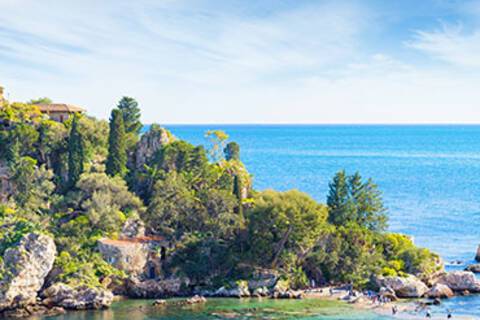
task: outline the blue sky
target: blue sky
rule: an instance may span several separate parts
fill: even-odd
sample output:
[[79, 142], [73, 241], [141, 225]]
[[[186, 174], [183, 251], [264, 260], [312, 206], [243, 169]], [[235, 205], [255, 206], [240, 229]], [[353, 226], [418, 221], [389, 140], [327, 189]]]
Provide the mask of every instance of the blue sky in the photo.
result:
[[238, 1], [166, 0], [108, 1], [0, 0], [0, 85], [5, 86], [11, 100], [21, 101], [40, 96], [49, 96], [55, 101], [82, 105], [96, 116], [107, 118], [110, 110], [123, 95], [134, 96], [141, 104], [144, 122], [175, 123], [480, 123], [480, 1], [429, 0], [299, 1]]

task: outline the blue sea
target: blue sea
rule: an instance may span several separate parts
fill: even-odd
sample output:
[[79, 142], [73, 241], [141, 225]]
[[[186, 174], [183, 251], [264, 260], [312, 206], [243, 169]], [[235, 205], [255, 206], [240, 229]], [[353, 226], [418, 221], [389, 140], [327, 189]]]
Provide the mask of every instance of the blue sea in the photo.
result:
[[[480, 126], [452, 126], [318, 125], [167, 125], [174, 135], [195, 144], [207, 144], [203, 134], [210, 129], [220, 129], [228, 133], [231, 141], [237, 141], [241, 147], [241, 157], [254, 178], [254, 187], [260, 190], [271, 188], [279, 190], [298, 189], [310, 194], [319, 201], [325, 202], [329, 182], [337, 171], [344, 169], [351, 173], [358, 171], [365, 177], [372, 177], [383, 192], [384, 201], [389, 210], [390, 230], [413, 236], [417, 245], [426, 247], [440, 254], [447, 263], [453, 260], [463, 261], [461, 266], [448, 266], [449, 269], [462, 268], [473, 260], [477, 246], [480, 242]], [[151, 301], [136, 301], [118, 302], [108, 311], [73, 313], [51, 319], [61, 320], [144, 319], [307, 319], [330, 320], [351, 319], [380, 320], [389, 318], [375, 313], [351, 309], [345, 304], [317, 301], [244, 301], [219, 299], [192, 309], [175, 309], [157, 310], [150, 308]], [[471, 319], [480, 317], [480, 295], [449, 299], [438, 307], [432, 307], [433, 317], [439, 319], [446, 319], [446, 308], [453, 310], [455, 318]], [[423, 314], [411, 314], [406, 319], [423, 318]]]
[[[173, 134], [194, 144], [206, 144], [204, 133], [210, 129], [219, 129], [228, 133], [231, 141], [237, 141], [241, 147], [241, 157], [254, 178], [254, 188], [261, 190], [271, 188], [279, 190], [298, 189], [308, 193], [320, 202], [325, 202], [329, 183], [335, 173], [343, 169], [350, 173], [358, 171], [366, 178], [371, 177], [383, 192], [384, 203], [388, 209], [389, 230], [413, 236], [416, 244], [430, 249], [440, 254], [446, 263], [448, 269], [462, 269], [473, 260], [477, 247], [480, 243], [480, 126], [466, 125], [193, 125], [167, 125]], [[447, 307], [454, 310], [456, 315], [474, 316], [480, 319], [480, 296], [452, 298], [442, 306], [433, 309], [433, 313], [443, 316]], [[461, 261], [460, 266], [449, 265], [451, 261]]]
[[441, 254], [445, 261], [459, 260], [469, 263], [473, 258], [480, 240], [480, 126], [432, 125], [240, 125], [167, 125], [174, 135], [195, 144], [207, 144], [204, 134], [208, 129], [220, 129], [230, 135], [230, 141], [237, 141], [241, 147], [241, 158], [254, 177], [254, 188], [261, 190], [271, 188], [279, 190], [298, 189], [308, 193], [320, 202], [325, 202], [330, 180], [337, 171], [344, 169], [350, 173], [359, 171], [364, 178], [371, 177], [383, 192], [384, 203], [388, 209], [390, 230], [413, 236], [417, 245], [423, 246]]
[[219, 129], [229, 133], [231, 141], [240, 143], [242, 159], [254, 177], [254, 188], [261, 190], [271, 188], [279, 190], [299, 189], [310, 194], [318, 201], [325, 202], [328, 189], [328, 183], [336, 172], [343, 169], [350, 173], [358, 171], [366, 178], [371, 177], [383, 192], [383, 198], [388, 210], [391, 231], [406, 233], [414, 237], [416, 244], [436, 251], [448, 262], [452, 260], [471, 261], [480, 242], [480, 126], [431, 125], [213, 125], [167, 125], [174, 135], [195, 144], [206, 144], [204, 133], [210, 129]]

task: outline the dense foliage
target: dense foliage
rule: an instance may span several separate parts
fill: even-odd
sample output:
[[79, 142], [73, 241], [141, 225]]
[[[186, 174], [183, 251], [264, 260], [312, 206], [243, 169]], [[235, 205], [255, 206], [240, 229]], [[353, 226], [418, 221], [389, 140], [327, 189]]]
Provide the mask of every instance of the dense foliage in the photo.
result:
[[120, 176], [125, 176], [127, 169], [127, 150], [125, 129], [123, 117], [122, 112], [118, 109], [114, 109], [111, 114], [110, 123], [109, 140], [108, 155], [106, 163], [106, 173], [111, 176], [119, 175]]
[[5, 191], [0, 198], [0, 254], [19, 240], [23, 234], [34, 230], [53, 234], [59, 253], [56, 263], [56, 279], [74, 284], [105, 285], [107, 279], [127, 276], [103, 260], [97, 250], [97, 240], [103, 237], [118, 238], [128, 218], [143, 219], [148, 234], [166, 237], [172, 243], [163, 266], [164, 276], [187, 275], [193, 284], [214, 285], [228, 281], [248, 278], [257, 269], [276, 269], [293, 287], [304, 287], [313, 279], [318, 283], [351, 283], [360, 287], [367, 286], [374, 275], [432, 274], [437, 269], [438, 257], [425, 249], [417, 248], [408, 237], [386, 232], [387, 218], [380, 191], [371, 179], [365, 180], [357, 173], [348, 176], [343, 170], [336, 174], [330, 185], [326, 204], [319, 203], [306, 194], [295, 190], [284, 192], [269, 190], [259, 192], [252, 189], [251, 177], [240, 159], [240, 146], [219, 130], [206, 132], [208, 149], [176, 139], [163, 128], [155, 124], [140, 138], [140, 113], [137, 102], [125, 96], [112, 112], [109, 124], [84, 115], [75, 115], [63, 123], [53, 122], [39, 112], [38, 108], [30, 104], [4, 102], [0, 109], [0, 169], [8, 178], [1, 180], [0, 188]]

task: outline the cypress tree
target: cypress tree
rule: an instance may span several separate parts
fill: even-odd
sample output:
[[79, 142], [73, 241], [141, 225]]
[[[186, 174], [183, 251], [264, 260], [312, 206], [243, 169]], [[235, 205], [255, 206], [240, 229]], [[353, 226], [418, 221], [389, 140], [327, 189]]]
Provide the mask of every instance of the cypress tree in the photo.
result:
[[235, 142], [231, 142], [227, 144], [224, 150], [225, 158], [227, 161], [234, 160], [240, 160], [240, 146]]
[[238, 200], [238, 206], [237, 213], [241, 215], [243, 214], [242, 194], [242, 188], [243, 188], [241, 180], [239, 176], [237, 175], [234, 176], [234, 181], [233, 192], [236, 197]]
[[123, 177], [125, 176], [127, 170], [126, 166], [127, 162], [126, 139], [125, 129], [122, 112], [118, 109], [113, 109], [111, 114], [110, 121], [109, 144], [108, 155], [106, 165], [106, 173], [111, 176], [119, 175]]
[[75, 186], [80, 177], [84, 170], [84, 164], [85, 158], [83, 138], [78, 128], [78, 116], [76, 113], [73, 118], [72, 124], [69, 137], [68, 144], [68, 187], [71, 188]]

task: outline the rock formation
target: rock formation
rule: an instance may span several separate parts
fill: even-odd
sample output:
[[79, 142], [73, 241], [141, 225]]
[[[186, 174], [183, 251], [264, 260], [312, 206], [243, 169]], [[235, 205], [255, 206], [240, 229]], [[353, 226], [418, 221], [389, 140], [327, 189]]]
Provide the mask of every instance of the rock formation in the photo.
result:
[[35, 304], [38, 292], [42, 287], [46, 277], [52, 268], [56, 255], [56, 248], [52, 238], [45, 235], [33, 233], [24, 235], [17, 246], [7, 249], [3, 257], [3, 277], [0, 282], [0, 311], [6, 309], [22, 307], [33, 304]]
[[151, 127], [149, 131], [142, 135], [141, 138], [136, 147], [134, 155], [135, 167], [141, 170], [144, 166], [161, 147], [169, 143], [173, 142], [175, 138], [171, 134], [168, 130], [165, 129], [158, 126], [154, 126], [156, 127]]
[[473, 272], [465, 271], [455, 271], [453, 272], [449, 272], [444, 274], [438, 279], [437, 283], [443, 284], [447, 286], [454, 291], [463, 291], [476, 292], [480, 292], [480, 281], [477, 280]]
[[407, 277], [401, 277], [395, 276], [381, 277], [377, 279], [377, 283], [380, 287], [391, 288], [395, 293], [397, 297], [404, 298], [415, 298], [422, 297], [428, 290], [428, 288], [424, 282], [414, 276], [410, 275]]
[[431, 298], [449, 298], [454, 296], [454, 294], [452, 290], [446, 285], [440, 283], [436, 283], [425, 295], [426, 297]]
[[101, 309], [109, 307], [113, 300], [113, 295], [110, 291], [98, 288], [91, 288], [86, 286], [82, 286], [73, 288], [63, 283], [56, 283], [45, 290], [42, 294], [45, 299], [41, 302], [47, 306], [57, 306], [72, 310]]
[[219, 288], [214, 294], [215, 296], [222, 297], [233, 297], [235, 298], [250, 297], [250, 292], [248, 288], [248, 283], [244, 281], [240, 281], [234, 285], [230, 288], [224, 287]]
[[474, 264], [468, 265], [465, 269], [465, 271], [469, 271], [475, 273], [480, 273], [480, 263], [476, 264]]
[[182, 288], [187, 286], [189, 283], [187, 279], [173, 278], [162, 280], [151, 280], [141, 281], [137, 278], [133, 277], [127, 280], [127, 292], [129, 297], [136, 298], [163, 298], [177, 296], [183, 295]]

